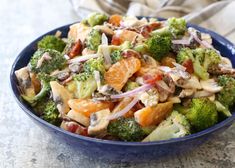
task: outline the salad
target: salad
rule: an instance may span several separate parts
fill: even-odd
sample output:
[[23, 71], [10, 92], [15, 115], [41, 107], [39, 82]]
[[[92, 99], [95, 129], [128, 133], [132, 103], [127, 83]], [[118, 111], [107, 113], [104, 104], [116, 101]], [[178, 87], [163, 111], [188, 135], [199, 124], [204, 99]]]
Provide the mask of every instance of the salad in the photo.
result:
[[235, 72], [229, 59], [222, 56], [220, 52], [213, 47], [211, 35], [200, 32], [192, 27], [186, 27], [186, 21], [182, 18], [172, 18], [162, 21], [152, 18], [145, 18], [139, 19], [135, 17], [115, 15], [108, 16], [98, 13], [93, 13], [86, 19], [71, 26], [66, 38], [62, 38], [59, 31], [54, 35], [45, 35], [37, 44], [37, 49], [31, 58], [27, 66], [15, 71], [22, 99], [33, 108], [33, 112], [44, 120], [63, 129], [76, 134], [109, 140], [148, 142], [182, 137], [206, 129], [231, 116], [230, 110], [235, 102]]

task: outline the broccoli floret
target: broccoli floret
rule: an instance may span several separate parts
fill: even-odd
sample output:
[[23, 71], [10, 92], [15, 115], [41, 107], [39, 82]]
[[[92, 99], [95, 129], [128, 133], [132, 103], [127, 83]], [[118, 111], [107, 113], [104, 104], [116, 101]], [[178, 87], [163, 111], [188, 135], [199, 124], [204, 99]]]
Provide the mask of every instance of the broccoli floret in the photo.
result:
[[157, 29], [151, 32], [152, 35], [166, 36], [171, 37], [178, 38], [180, 36], [184, 35], [184, 34], [187, 29], [186, 24], [186, 20], [183, 18], [170, 18], [165, 22], [167, 22], [167, 26], [163, 27], [164, 28]]
[[205, 68], [201, 65], [200, 60], [201, 59], [194, 59], [193, 61], [193, 65], [194, 73], [199, 77], [204, 80], [207, 80], [209, 78], [209, 74]]
[[125, 91], [129, 91], [134, 89], [140, 86], [139, 85], [139, 84], [135, 82], [131, 81], [128, 81], [125, 85], [124, 89]]
[[194, 129], [197, 132], [205, 129], [214, 125], [218, 122], [218, 115], [216, 105], [211, 101], [207, 98], [193, 98], [189, 108], [191, 109], [186, 113], [186, 118], [187, 118]]
[[37, 105], [33, 107], [34, 112], [36, 112], [36, 115], [40, 116], [41, 118], [54, 125], [55, 125], [59, 126], [61, 121], [61, 119], [59, 117], [59, 112], [54, 101], [50, 99], [46, 98], [41, 100], [36, 104]]
[[151, 32], [152, 37], [153, 36], [157, 35], [160, 36], [164, 36], [168, 37], [173, 38], [173, 36], [171, 32], [170, 31], [168, 26], [165, 26], [165, 27], [158, 29], [155, 30]]
[[227, 108], [220, 103], [219, 101], [215, 101], [215, 105], [216, 105], [220, 120], [222, 118], [223, 119], [231, 116], [232, 115], [228, 108]]
[[[34, 54], [31, 59], [29, 63], [29, 67], [32, 72], [38, 73], [40, 72], [49, 74], [50, 73], [58, 69], [63, 69], [66, 64], [66, 60], [61, 53], [55, 50], [51, 49], [38, 49]], [[43, 54], [45, 54], [51, 58], [47, 58], [43, 59], [43, 61], [41, 60], [45, 55]], [[41, 61], [42, 61], [41, 65], [39, 66], [38, 67], [38, 62]]]
[[133, 49], [138, 52], [142, 54], [143, 55], [147, 53], [148, 52], [147, 49], [147, 45], [143, 43], [143, 44], [136, 45]]
[[98, 30], [94, 29], [92, 29], [92, 30], [88, 35], [86, 41], [86, 45], [88, 49], [92, 50], [97, 51], [99, 46], [101, 43], [101, 34]]
[[48, 96], [51, 89], [50, 86], [50, 81], [54, 81], [57, 79], [55, 78], [43, 73], [39, 73], [38, 76], [39, 81], [40, 79], [41, 85], [42, 86], [40, 92], [36, 95], [34, 97], [30, 97], [25, 95], [21, 95], [24, 100], [28, 102], [31, 106], [34, 106], [41, 101], [46, 97]]
[[109, 134], [116, 137], [120, 138], [121, 140], [128, 141], [140, 141], [144, 138], [145, 134], [145, 133], [141, 127], [135, 120], [134, 118], [118, 118], [117, 120], [110, 122], [107, 129]]
[[58, 51], [61, 52], [64, 50], [66, 43], [64, 41], [57, 37], [53, 35], [48, 35], [44, 37], [38, 42], [37, 46], [38, 44], [38, 48], [49, 49], [53, 49]]
[[182, 64], [189, 59], [191, 59], [193, 63], [194, 73], [200, 78], [205, 80], [209, 78], [209, 74], [207, 71], [208, 69], [218, 65], [219, 62], [220, 64], [221, 59], [219, 54], [214, 50], [210, 49], [198, 48], [193, 50], [189, 48], [182, 48], [177, 55], [176, 59], [178, 63]]
[[63, 55], [67, 54], [65, 55], [69, 54], [69, 53], [74, 45], [75, 44], [75, 40], [71, 38], [69, 38], [66, 43], [66, 45], [62, 53]]
[[78, 98], [87, 98], [91, 97], [93, 92], [97, 89], [97, 85], [95, 80], [94, 77], [93, 73], [88, 73], [84, 72], [79, 74], [74, 77], [76, 84], [76, 88], [75, 97]]
[[216, 97], [217, 97], [217, 100], [221, 103], [227, 108], [231, 108], [235, 103], [235, 79], [231, 77], [224, 75], [218, 77], [218, 84], [224, 88], [218, 93]]
[[187, 107], [183, 106], [180, 104], [174, 104], [174, 105], [173, 109], [184, 115], [186, 115], [190, 109]]
[[120, 54], [123, 53], [119, 50], [114, 50], [110, 55], [111, 59], [113, 64], [117, 62], [122, 59], [122, 55]]
[[54, 125], [58, 125], [56, 126], [60, 125], [61, 119], [59, 117], [59, 112], [56, 106], [56, 103], [52, 100], [47, 101], [44, 105], [43, 116], [42, 114], [41, 118]]
[[169, 53], [169, 52], [171, 48], [171, 38], [168, 36], [163, 36], [155, 35], [151, 37], [146, 41], [145, 45], [146, 44], [148, 52], [152, 55], [153, 58], [159, 61], [160, 60], [168, 53]]
[[186, 20], [183, 18], [176, 18], [172, 17], [174, 18], [169, 18], [167, 21], [167, 23], [169, 27], [170, 32], [172, 33], [174, 37], [176, 37], [180, 35], [184, 35], [185, 32], [187, 28], [186, 27]]
[[190, 59], [193, 60], [194, 58], [192, 50], [189, 48], [182, 48], [177, 55], [176, 59], [177, 63], [183, 64], [184, 62]]
[[214, 69], [212, 68], [216, 66], [221, 62], [221, 58], [220, 56], [215, 50], [211, 49], [204, 49], [205, 54], [203, 63], [203, 67], [207, 70], [210, 68]]
[[108, 20], [108, 16], [104, 15], [106, 14], [96, 13], [91, 13], [88, 17], [88, 19], [81, 21], [86, 23], [90, 24], [89, 25], [93, 27], [94, 26], [98, 25], [102, 25], [104, 22]]
[[97, 58], [95, 58], [89, 59], [89, 60], [85, 62], [83, 68], [85, 72], [89, 73], [93, 73], [96, 69], [96, 71], [99, 71], [102, 75], [105, 71], [104, 59], [101, 57]]
[[197, 48], [193, 50], [192, 51], [194, 57], [196, 57], [194, 58], [198, 60], [201, 65], [203, 65], [205, 58], [205, 49], [201, 48]]
[[165, 140], [175, 138], [183, 137], [189, 134], [190, 134], [190, 125], [185, 116], [176, 111], [173, 111], [169, 117], [158, 125], [156, 129], [143, 140], [143, 142], [154, 141], [161, 140]]

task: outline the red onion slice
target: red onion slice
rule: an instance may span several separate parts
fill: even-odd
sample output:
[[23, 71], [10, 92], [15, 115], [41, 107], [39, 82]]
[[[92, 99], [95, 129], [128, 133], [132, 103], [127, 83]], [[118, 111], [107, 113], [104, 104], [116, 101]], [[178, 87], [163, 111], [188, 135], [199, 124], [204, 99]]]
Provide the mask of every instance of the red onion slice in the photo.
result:
[[142, 92], [150, 89], [154, 86], [150, 84], [145, 84], [137, 88], [127, 92], [115, 95], [111, 95], [111, 97], [110, 95], [111, 99], [118, 99], [126, 97], [132, 96], [138, 93], [138, 92]]
[[83, 62], [92, 58], [96, 58], [100, 56], [100, 54], [89, 54], [91, 55], [80, 56], [73, 59], [69, 60], [68, 61], [69, 64]]
[[120, 111], [110, 115], [107, 117], [108, 120], [112, 120], [122, 116], [126, 114], [139, 100], [138, 97], [136, 97], [129, 103], [131, 104], [129, 104], [124, 108]]
[[214, 49], [214, 47], [207, 42], [207, 41], [199, 39], [199, 38], [195, 32], [194, 33], [193, 28], [189, 28], [189, 32], [188, 30], [189, 33], [198, 43], [207, 48], [211, 48]]

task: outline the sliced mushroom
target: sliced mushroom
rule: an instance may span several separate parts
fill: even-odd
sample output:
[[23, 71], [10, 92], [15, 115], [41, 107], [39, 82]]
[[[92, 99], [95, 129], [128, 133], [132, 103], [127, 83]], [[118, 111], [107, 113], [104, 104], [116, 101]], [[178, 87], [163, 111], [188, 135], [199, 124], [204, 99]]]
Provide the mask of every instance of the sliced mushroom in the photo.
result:
[[220, 64], [216, 67], [208, 69], [208, 72], [215, 75], [227, 75], [232, 77], [235, 78], [235, 70], [234, 68], [230, 68], [229, 66], [230, 65]]
[[222, 90], [222, 87], [220, 86], [218, 86], [217, 82], [213, 79], [210, 79], [206, 80], [201, 80], [200, 82], [203, 89], [209, 92], [216, 93]]
[[64, 86], [63, 86], [58, 83], [59, 82], [54, 81], [50, 82], [51, 90], [52, 88], [53, 100], [57, 103], [57, 107], [61, 115], [63, 115], [67, 113], [70, 109], [68, 104], [68, 100], [72, 98], [72, 95], [67, 91], [69, 90], [66, 90]]
[[195, 93], [193, 97], [196, 98], [205, 97], [209, 97], [214, 95], [214, 93], [203, 90], [201, 91], [199, 91], [195, 92]]
[[182, 98], [189, 97], [194, 96], [192, 95], [196, 92], [195, 91], [194, 89], [184, 89], [180, 92], [179, 97]]
[[192, 75], [190, 79], [183, 82], [181, 83], [183, 84], [179, 84], [178, 82], [178, 86], [186, 89], [201, 89], [202, 88], [200, 83], [197, 77], [193, 76]]
[[57, 70], [51, 73], [50, 76], [55, 76], [58, 80], [63, 81], [66, 79], [70, 76], [70, 69], [68, 68], [65, 69], [60, 71], [58, 70]]
[[114, 33], [114, 31], [107, 26], [103, 25], [98, 25], [92, 28], [99, 30], [103, 33], [107, 34], [108, 35], [113, 35]]
[[28, 67], [24, 67], [16, 71], [15, 72], [16, 77], [18, 81], [19, 86], [22, 92], [27, 96], [35, 96], [36, 93], [35, 92], [34, 87], [31, 81], [30, 75], [28, 69]]
[[107, 127], [109, 123], [109, 119], [108, 121], [107, 118], [110, 114], [110, 110], [109, 109], [106, 109], [99, 111], [92, 114], [90, 118], [90, 126], [88, 128], [88, 135], [97, 137], [101, 137], [100, 138], [105, 136], [107, 132]]
[[69, 65], [69, 70], [74, 73], [78, 73], [81, 72], [82, 68], [82, 64], [80, 63], [73, 63]]
[[89, 126], [90, 122], [89, 118], [85, 116], [81, 113], [79, 112], [74, 111], [76, 110], [70, 110], [67, 115], [68, 117], [87, 127]]

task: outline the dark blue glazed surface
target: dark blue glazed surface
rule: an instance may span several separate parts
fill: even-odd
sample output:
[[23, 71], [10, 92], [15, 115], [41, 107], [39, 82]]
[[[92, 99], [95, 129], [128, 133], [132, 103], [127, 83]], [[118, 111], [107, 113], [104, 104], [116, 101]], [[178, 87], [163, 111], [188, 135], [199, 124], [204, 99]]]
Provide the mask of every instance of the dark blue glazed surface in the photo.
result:
[[[232, 124], [235, 119], [235, 108], [232, 109], [233, 114], [232, 116], [221, 122], [212, 127], [200, 132], [181, 138], [155, 142], [123, 142], [103, 140], [87, 137], [82, 136], [70, 133], [46, 122], [35, 115], [30, 107], [26, 103], [21, 100], [19, 92], [17, 86], [16, 78], [13, 72], [27, 65], [31, 57], [36, 49], [36, 43], [44, 36], [50, 34], [54, 34], [57, 30], [61, 31], [64, 38], [67, 34], [70, 25], [65, 25], [49, 32], [38, 38], [28, 45], [17, 57], [13, 65], [11, 70], [10, 79], [12, 90], [18, 104], [23, 110], [31, 119], [48, 133], [57, 138], [56, 140], [58, 140], [68, 144], [72, 149], [79, 151], [78, 153], [82, 153], [94, 158], [116, 162], [144, 162], [157, 159], [157, 158], [195, 148], [196, 147], [215, 135], [216, 135], [228, 128]], [[221, 36], [209, 30], [193, 25], [189, 24], [188, 26], [194, 27], [200, 31], [208, 33], [212, 36], [213, 40], [213, 46], [220, 51], [222, 55], [228, 57], [232, 62], [233, 66], [235, 66], [235, 46], [230, 42]]]

